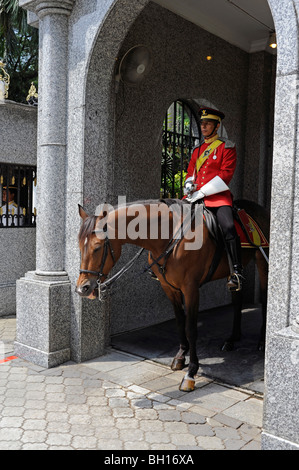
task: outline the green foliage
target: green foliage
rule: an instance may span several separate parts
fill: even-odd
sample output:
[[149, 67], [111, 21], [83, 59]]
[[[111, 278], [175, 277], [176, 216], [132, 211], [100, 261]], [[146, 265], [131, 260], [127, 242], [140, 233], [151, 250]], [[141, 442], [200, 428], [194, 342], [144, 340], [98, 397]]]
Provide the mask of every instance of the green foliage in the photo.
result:
[[181, 169], [181, 149], [177, 147], [174, 153], [171, 146], [163, 153], [161, 162], [162, 172], [162, 182], [163, 190], [161, 189], [162, 192], [165, 192], [165, 196], [169, 194], [173, 197], [182, 197], [182, 188], [187, 172]]
[[186, 102], [179, 100], [170, 105], [163, 123], [163, 147], [161, 167], [161, 191], [164, 197], [168, 196], [181, 198], [183, 195], [183, 187], [189, 162], [194, 145], [199, 136], [199, 131], [192, 111]]
[[181, 182], [183, 186], [184, 185], [185, 177], [186, 179], [187, 172], [183, 171], [179, 171], [179, 172], [175, 174], [174, 179], [174, 189], [175, 193], [181, 195]]
[[37, 88], [38, 78], [38, 31], [27, 24], [27, 12], [20, 8], [18, 0], [0, 0], [0, 58], [6, 65], [5, 69], [10, 76], [10, 83], [8, 99], [19, 102], [26, 103], [26, 98], [32, 81]]

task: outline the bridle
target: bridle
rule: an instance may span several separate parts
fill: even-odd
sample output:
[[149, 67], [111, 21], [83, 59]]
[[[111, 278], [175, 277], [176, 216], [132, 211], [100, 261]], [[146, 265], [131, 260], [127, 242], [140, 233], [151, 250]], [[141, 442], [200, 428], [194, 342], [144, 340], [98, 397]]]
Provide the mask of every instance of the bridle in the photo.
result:
[[[109, 250], [111, 254], [113, 262], [113, 266], [115, 265], [116, 261], [113, 249], [110, 241], [106, 233], [104, 244], [104, 250], [101, 265], [99, 271], [85, 270], [81, 269], [79, 270], [80, 274], [89, 274], [97, 276], [97, 282], [99, 294], [99, 300], [104, 300], [103, 294], [106, 294], [111, 285], [130, 269], [131, 267], [140, 256], [143, 253], [144, 249], [139, 250], [137, 254], [124, 266], [113, 276], [109, 279], [102, 283], [101, 282], [101, 278], [107, 279], [108, 275], [103, 273], [103, 270], [108, 256]], [[96, 230], [91, 233], [97, 233], [101, 230]], [[105, 232], [105, 229], [100, 231]]]
[[[109, 249], [111, 254], [113, 262], [113, 267], [115, 263], [115, 257], [113, 249], [110, 241], [107, 234], [106, 233], [103, 249], [104, 249], [100, 269], [99, 271], [86, 270], [80, 269], [80, 274], [89, 274], [97, 276], [97, 281], [98, 285], [100, 284], [102, 276], [105, 279], [109, 276], [103, 272], [106, 261], [108, 256], [109, 251]], [[92, 233], [94, 234], [99, 232], [99, 230], [94, 230]]]

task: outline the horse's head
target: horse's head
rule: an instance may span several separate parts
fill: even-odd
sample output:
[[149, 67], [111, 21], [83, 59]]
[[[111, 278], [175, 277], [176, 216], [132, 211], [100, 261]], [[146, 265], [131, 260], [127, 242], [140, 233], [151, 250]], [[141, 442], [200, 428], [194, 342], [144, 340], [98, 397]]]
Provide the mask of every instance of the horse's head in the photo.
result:
[[100, 223], [103, 219], [103, 216], [88, 216], [79, 204], [79, 214], [83, 221], [79, 234], [79, 245], [81, 253], [81, 258], [80, 275], [77, 282], [76, 291], [79, 295], [93, 300], [99, 296], [99, 284], [105, 280], [116, 261], [113, 247], [111, 242], [108, 237], [107, 226]]

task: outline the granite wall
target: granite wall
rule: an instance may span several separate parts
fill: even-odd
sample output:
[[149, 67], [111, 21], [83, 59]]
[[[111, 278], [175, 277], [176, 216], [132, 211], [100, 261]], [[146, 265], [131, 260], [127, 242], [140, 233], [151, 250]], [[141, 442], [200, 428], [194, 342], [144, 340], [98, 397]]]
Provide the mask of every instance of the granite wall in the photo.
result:
[[[0, 244], [1, 248], [0, 269], [0, 316], [16, 313], [16, 280], [35, 267], [35, 247], [36, 241], [35, 228], [0, 228]], [[9, 100], [0, 101], [0, 120], [1, 138], [0, 142], [1, 148], [0, 162], [5, 163], [36, 165], [36, 153], [37, 149], [36, 145], [37, 135], [37, 112], [36, 108], [26, 105], [16, 103]]]

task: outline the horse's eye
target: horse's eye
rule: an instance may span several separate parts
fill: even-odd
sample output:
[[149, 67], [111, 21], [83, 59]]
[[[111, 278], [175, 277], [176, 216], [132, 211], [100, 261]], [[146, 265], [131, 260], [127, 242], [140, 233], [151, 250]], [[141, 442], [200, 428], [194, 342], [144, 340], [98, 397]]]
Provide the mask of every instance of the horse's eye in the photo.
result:
[[100, 244], [99, 246], [98, 246], [94, 249], [94, 253], [100, 250], [102, 247]]

